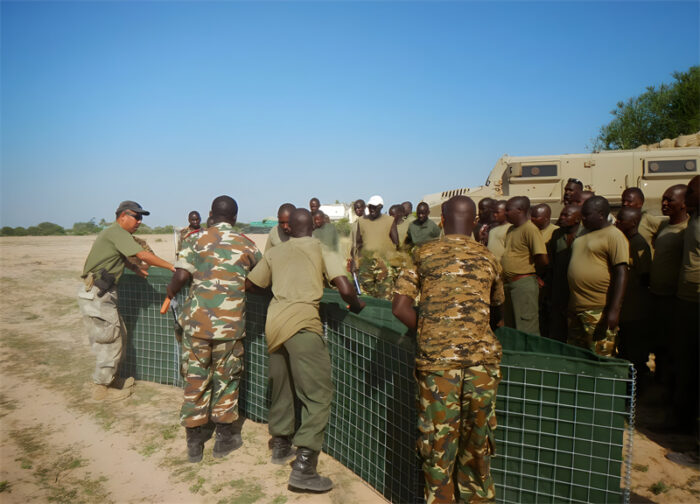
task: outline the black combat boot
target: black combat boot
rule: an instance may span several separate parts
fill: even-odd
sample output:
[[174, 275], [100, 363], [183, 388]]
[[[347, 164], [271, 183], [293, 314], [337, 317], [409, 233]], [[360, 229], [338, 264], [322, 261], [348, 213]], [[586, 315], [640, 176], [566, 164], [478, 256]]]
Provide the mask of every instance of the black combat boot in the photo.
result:
[[204, 442], [201, 426], [196, 427], [186, 427], [186, 435], [188, 455], [188, 461], [192, 463], [201, 462], [203, 455], [203, 450]]
[[333, 482], [329, 478], [321, 476], [316, 471], [318, 460], [319, 452], [303, 447], [298, 447], [296, 458], [292, 463], [292, 470], [289, 480], [288, 485], [294, 489], [315, 492], [325, 492], [331, 490], [333, 486]]
[[225, 424], [221, 423], [216, 423], [216, 429], [215, 434], [216, 438], [213, 450], [213, 457], [217, 458], [221, 458], [242, 446], [242, 441], [241, 434], [234, 431], [234, 425], [230, 423]]
[[272, 450], [271, 462], [274, 464], [282, 465], [294, 456], [294, 451], [290, 439], [285, 436], [273, 436], [269, 444]]

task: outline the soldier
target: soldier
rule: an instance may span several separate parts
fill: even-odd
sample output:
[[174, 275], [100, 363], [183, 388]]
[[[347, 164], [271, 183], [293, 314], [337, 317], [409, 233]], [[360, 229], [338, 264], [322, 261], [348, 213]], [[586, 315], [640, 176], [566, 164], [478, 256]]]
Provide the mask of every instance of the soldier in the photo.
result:
[[311, 213], [315, 212], [316, 211], [320, 208], [321, 204], [319, 199], [315, 197], [314, 197], [310, 199], [309, 204], [309, 209]]
[[645, 199], [644, 195], [642, 190], [636, 187], [631, 187], [624, 190], [621, 196], [622, 206], [627, 207], [637, 208], [641, 210], [641, 219], [638, 228], [638, 232], [646, 242], [650, 248], [652, 255], [654, 251], [653, 238], [656, 234], [662, 222], [669, 219], [666, 217], [661, 217], [649, 214], [647, 211], [642, 209]]
[[656, 337], [654, 348], [657, 363], [656, 374], [662, 383], [670, 387], [675, 379], [674, 365], [672, 359], [673, 326], [670, 322], [674, 316], [679, 275], [683, 258], [684, 236], [688, 223], [687, 209], [685, 203], [687, 185], [675, 185], [668, 188], [662, 196], [662, 213], [670, 219], [662, 222], [653, 239], [655, 250], [651, 267], [649, 288], [655, 313], [653, 324], [653, 333]]
[[357, 245], [357, 241], [359, 233], [359, 220], [365, 218], [366, 205], [363, 199], [358, 199], [353, 204], [353, 210], [357, 218], [353, 223], [351, 229], [351, 242], [350, 259], [348, 262], [348, 270], [351, 272], [355, 272], [357, 268], [357, 263], [359, 259]]
[[277, 215], [278, 220], [278, 224], [271, 229], [268, 235], [268, 238], [265, 247], [265, 252], [271, 248], [281, 243], [286, 242], [289, 238], [289, 216], [296, 208], [292, 203], [284, 203], [279, 207]]
[[404, 205], [392, 205], [389, 210], [389, 214], [394, 220], [396, 225], [398, 241], [398, 246], [399, 248], [403, 247], [408, 233], [408, 228], [410, 224], [405, 213]]
[[358, 272], [359, 278], [363, 292], [376, 298], [390, 299], [396, 272], [396, 265], [391, 263], [396, 259], [396, 248], [398, 244], [398, 234], [395, 221], [390, 216], [381, 213], [383, 206], [383, 199], [377, 195], [373, 195], [368, 202], [369, 215], [364, 219], [359, 219], [357, 242], [357, 247], [360, 258]]
[[440, 228], [433, 221], [429, 219], [430, 209], [428, 203], [420, 202], [416, 209], [417, 218], [409, 223], [406, 244], [418, 246], [426, 242], [440, 237]]
[[487, 246], [488, 248], [500, 262], [501, 259], [505, 249], [505, 236], [511, 224], [506, 221], [505, 207], [506, 209], [506, 200], [498, 200], [494, 206], [494, 211], [492, 215], [491, 225], [489, 227], [487, 242]]
[[[496, 200], [489, 197], [487, 197], [480, 200], [478, 204], [479, 215], [477, 223], [474, 229], [474, 238], [481, 243], [486, 244], [484, 243], [487, 239], [487, 234], [488, 227], [491, 223], [491, 219], [494, 205], [496, 204]], [[485, 227], [487, 231], [483, 231]]]
[[212, 225], [184, 250], [175, 265], [176, 271], [167, 288], [167, 296], [172, 299], [187, 282], [192, 282], [188, 297], [184, 304], [179, 321], [184, 330], [183, 340], [187, 340], [189, 351], [183, 403], [180, 414], [181, 423], [185, 427], [189, 462], [201, 462], [206, 435], [205, 426], [212, 420], [216, 427], [216, 439], [212, 455], [219, 459], [242, 445], [240, 432], [235, 432], [233, 422], [239, 419], [238, 408], [239, 381], [242, 374], [245, 330], [245, 301], [244, 276], [261, 260], [261, 254], [250, 239], [234, 231], [238, 208], [234, 199], [228, 196], [219, 196], [213, 200], [211, 208]]
[[620, 313], [627, 281], [627, 266], [629, 258], [629, 246], [624, 234], [607, 220], [610, 210], [607, 200], [600, 196], [593, 196], [585, 202], [581, 212], [583, 225], [588, 232], [574, 239], [568, 271], [568, 281], [570, 289], [569, 308], [568, 335], [567, 343], [582, 347], [604, 356], [615, 356]]
[[[443, 207], [444, 237], [416, 247], [413, 252], [413, 264], [402, 271], [396, 284], [392, 308], [394, 315], [409, 328], [418, 329], [416, 359], [419, 400], [419, 451], [422, 458], [425, 478], [425, 498], [428, 504], [439, 502], [482, 502], [495, 500], [495, 485], [490, 470], [490, 459], [494, 452], [493, 432], [496, 427], [495, 405], [497, 388], [501, 378], [500, 367], [502, 349], [492, 330], [502, 322], [503, 287], [500, 264], [486, 248], [471, 238], [476, 208], [472, 200], [465, 196], [453, 196]], [[419, 295], [418, 319], [412, 305]]]
[[172, 264], [145, 250], [134, 239], [133, 234], [139, 227], [144, 215], [151, 214], [135, 202], [127, 200], [120, 203], [116, 211], [116, 221], [111, 225], [99, 233], [86, 259], [81, 277], [85, 283], [78, 289], [78, 302], [88, 334], [92, 351], [96, 356], [96, 366], [93, 378], [92, 399], [97, 400], [117, 400], [124, 399], [130, 395], [134, 378], [128, 378], [119, 390], [119, 382], [115, 379], [126, 333], [118, 309], [117, 286], [126, 266], [144, 278], [148, 275], [147, 269], [141, 268], [126, 260], [134, 256], [148, 265], [160, 267], [174, 271]]
[[403, 209], [405, 219], [409, 219], [410, 218], [413, 212], [413, 206], [411, 202], [409, 201], [404, 201], [401, 205]]
[[618, 213], [615, 225], [625, 236], [629, 243], [629, 263], [628, 280], [620, 315], [619, 348], [619, 355], [633, 363], [638, 373], [638, 385], [646, 384], [645, 374], [648, 369], [646, 365], [651, 347], [648, 328], [649, 324], [650, 301], [648, 289], [651, 264], [652, 258], [649, 246], [638, 231], [642, 213], [638, 207], [623, 206]]
[[575, 178], [569, 178], [564, 188], [564, 192], [563, 201], [564, 205], [576, 204], [577, 201], [579, 201], [581, 193], [583, 190], [583, 183], [579, 179]]
[[585, 191], [581, 191], [573, 202], [575, 204], [578, 206], [582, 207], [585, 202], [593, 196], [595, 195], [594, 191], [586, 190]]
[[571, 255], [571, 247], [574, 239], [585, 230], [580, 224], [581, 218], [581, 208], [575, 205], [566, 205], [562, 210], [558, 221], [560, 225], [554, 232], [547, 248], [548, 252], [549, 265], [547, 271], [546, 285], [549, 285], [550, 305], [551, 311], [549, 321], [548, 337], [563, 342], [567, 342], [567, 318], [569, 291], [567, 273]]
[[551, 223], [551, 207], [545, 203], [541, 203], [531, 208], [531, 220], [540, 231], [544, 240], [546, 246], [549, 242], [553, 233], [558, 227], [557, 225]]
[[[268, 309], [265, 331], [270, 356], [269, 365], [271, 396], [269, 415], [269, 431], [271, 435], [272, 463], [283, 464], [293, 455], [292, 444], [298, 447], [288, 484], [295, 489], [320, 492], [331, 490], [332, 480], [317, 473], [317, 462], [329, 417], [333, 389], [330, 358], [323, 335], [323, 329], [319, 315], [319, 303], [323, 294], [323, 276], [334, 283], [352, 311], [358, 313], [365, 305], [358, 299], [344, 273], [342, 263], [324, 252], [318, 241], [312, 238], [312, 216], [306, 209], [297, 209], [290, 217], [291, 233], [290, 240], [268, 251], [246, 280], [246, 289], [254, 292], [271, 286], [273, 297]], [[295, 433], [295, 400], [301, 401], [303, 413], [299, 427]]]
[[698, 356], [698, 334], [700, 334], [698, 315], [700, 311], [698, 304], [700, 297], [700, 221], [698, 209], [698, 197], [700, 193], [700, 176], [695, 176], [689, 181], [685, 195], [685, 203], [689, 218], [684, 237], [682, 257], [676, 299], [674, 342], [674, 350], [676, 377], [673, 397], [674, 415], [680, 428], [684, 431], [695, 432], [697, 440], [698, 396], [698, 386], [700, 382]]
[[338, 252], [338, 234], [334, 225], [330, 223], [325, 223], [325, 215], [322, 211], [318, 210], [312, 213], [313, 225], [314, 229], [312, 235], [315, 238], [319, 239], [322, 245], [332, 252]]
[[506, 219], [513, 225], [507, 231], [505, 241], [505, 249], [501, 261], [505, 283], [504, 287], [505, 293], [505, 325], [530, 334], [540, 335], [538, 310], [539, 290], [539, 280], [536, 272], [543, 273], [548, 264], [547, 251], [540, 230], [529, 220], [530, 200], [522, 195], [508, 200], [506, 206]]
[[186, 240], [191, 237], [195, 236], [202, 231], [201, 224], [201, 217], [198, 211], [191, 211], [188, 215], [188, 221], [189, 225], [181, 230], [178, 234], [178, 241], [176, 249], [176, 255], [178, 255], [182, 249]]

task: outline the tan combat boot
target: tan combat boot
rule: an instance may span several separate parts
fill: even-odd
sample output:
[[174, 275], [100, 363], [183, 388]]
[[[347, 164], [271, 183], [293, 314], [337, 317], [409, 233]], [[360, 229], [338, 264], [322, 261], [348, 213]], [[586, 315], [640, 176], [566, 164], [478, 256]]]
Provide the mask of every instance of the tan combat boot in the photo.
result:
[[93, 384], [92, 399], [96, 401], [101, 401], [105, 399], [107, 395], [108, 387], [107, 385], [97, 384]]

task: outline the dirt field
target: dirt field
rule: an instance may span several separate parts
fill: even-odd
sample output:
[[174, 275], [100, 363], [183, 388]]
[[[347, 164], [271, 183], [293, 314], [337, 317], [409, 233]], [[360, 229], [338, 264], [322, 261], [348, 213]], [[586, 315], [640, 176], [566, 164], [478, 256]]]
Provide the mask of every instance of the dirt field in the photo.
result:
[[[386, 501], [354, 474], [323, 453], [319, 471], [335, 480], [335, 489], [324, 495], [293, 494], [285, 487], [290, 468], [270, 465], [266, 426], [247, 421], [243, 428], [244, 447], [223, 459], [211, 458], [212, 441], [207, 443], [203, 463], [187, 464], [183, 429], [178, 423], [181, 389], [138, 381], [133, 396], [123, 403], [100, 404], [89, 401], [90, 378], [94, 362], [87, 344], [75, 297], [79, 273], [94, 237], [0, 237], [0, 286], [4, 295], [0, 310], [1, 375], [0, 382], [0, 502], [21, 502], [120, 503], [124, 502], [203, 503], [366, 503]], [[700, 471], [669, 461], [665, 456], [674, 443], [686, 447], [689, 440], [671, 436], [635, 433], [632, 480], [633, 502], [698, 502], [700, 498]], [[158, 255], [171, 259], [175, 253], [171, 236], [145, 236]], [[252, 236], [262, 248], [266, 237]]]

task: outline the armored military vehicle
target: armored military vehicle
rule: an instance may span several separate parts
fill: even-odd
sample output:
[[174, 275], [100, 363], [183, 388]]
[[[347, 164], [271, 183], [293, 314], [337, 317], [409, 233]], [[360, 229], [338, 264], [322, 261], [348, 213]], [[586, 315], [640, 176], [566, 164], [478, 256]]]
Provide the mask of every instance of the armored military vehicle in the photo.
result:
[[427, 195], [422, 199], [431, 206], [431, 217], [440, 218], [440, 204], [455, 195], [467, 195], [477, 203], [483, 198], [506, 199], [516, 196], [528, 196], [533, 204], [546, 203], [552, 207], [552, 215], [555, 219], [560, 214], [565, 185], [570, 177], [582, 181], [585, 190], [590, 190], [608, 199], [613, 207], [620, 207], [622, 191], [629, 187], [640, 187], [645, 195], [645, 209], [660, 215], [662, 193], [670, 186], [676, 184], [687, 184], [692, 177], [700, 173], [698, 166], [700, 162], [700, 132], [692, 135], [687, 135], [631, 150], [603, 151], [586, 154], [574, 154], [514, 157], [506, 155], [499, 159], [483, 186], [471, 188], [460, 188]]

